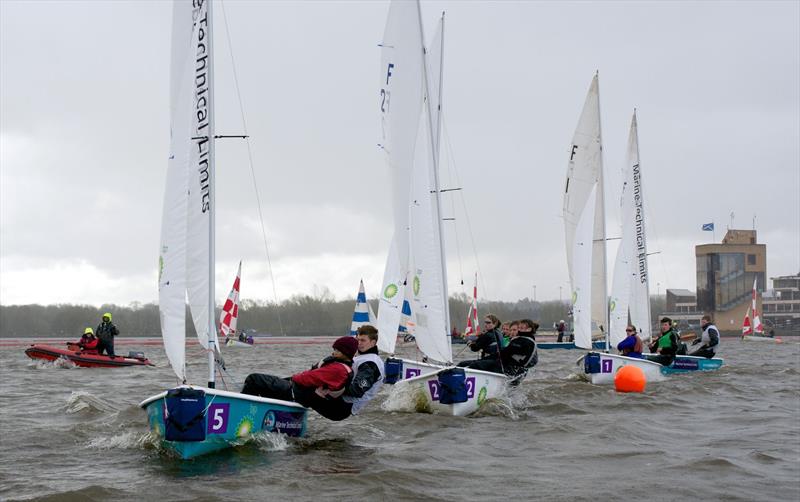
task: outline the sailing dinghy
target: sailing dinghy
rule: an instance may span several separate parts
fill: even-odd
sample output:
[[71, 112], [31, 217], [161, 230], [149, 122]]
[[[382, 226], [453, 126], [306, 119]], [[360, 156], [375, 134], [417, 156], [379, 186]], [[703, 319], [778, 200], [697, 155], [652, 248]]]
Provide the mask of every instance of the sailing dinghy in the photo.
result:
[[394, 350], [395, 332], [400, 320], [402, 300], [409, 300], [417, 347], [427, 358], [441, 364], [397, 358], [388, 359], [386, 366], [386, 383], [397, 382], [392, 392], [415, 396], [416, 411], [462, 416], [472, 413], [487, 399], [499, 396], [506, 387], [506, 375], [453, 367], [446, 268], [443, 240], [438, 165], [439, 142], [441, 125], [442, 57], [444, 17], [440, 20], [438, 31], [429, 50], [425, 50], [419, 1], [392, 0], [390, 7], [382, 46], [381, 103], [382, 144], [392, 175], [395, 231], [386, 266], [378, 319], [379, 333], [388, 333], [389, 337], [379, 337], [379, 349], [392, 354]]
[[[572, 290], [575, 343], [579, 348], [590, 349], [592, 342], [591, 326], [593, 319], [598, 325], [609, 326], [608, 317], [607, 281], [604, 184], [598, 74], [593, 79], [572, 141], [564, 200], [564, 217], [568, 260]], [[593, 384], [613, 384], [615, 374], [623, 365], [634, 365], [642, 369], [648, 382], [664, 380], [660, 364], [643, 359], [609, 353], [609, 333], [606, 329], [606, 352], [590, 352], [577, 360], [578, 373]], [[634, 118], [629, 139], [628, 166], [634, 165], [638, 168], [638, 144]]]
[[[151, 432], [163, 440], [164, 445], [186, 459], [238, 444], [249, 435], [260, 431], [277, 432], [293, 436], [302, 436], [306, 428], [307, 409], [295, 403], [215, 389], [216, 359], [219, 355], [215, 308], [215, 233], [214, 134], [212, 4], [211, 0], [175, 0], [173, 7], [173, 22], [171, 72], [171, 137], [163, 215], [159, 263], [159, 309], [164, 348], [179, 384], [142, 401], [139, 406], [146, 411]], [[208, 359], [208, 385], [192, 385], [187, 382], [185, 348], [185, 314], [187, 297], [199, 343], [206, 350]]]
[[[759, 316], [757, 308], [757, 277], [754, 281], [751, 298], [752, 304], [748, 309], [744, 319], [742, 330], [742, 341], [748, 341], [782, 343], [781, 337], [773, 337], [764, 333], [764, 329]], [[749, 315], [751, 307], [753, 314], [753, 321], [751, 326]]]
[[220, 334], [225, 341], [225, 347], [252, 348], [254, 344], [254, 340], [252, 336], [245, 337], [242, 333], [236, 336], [236, 330], [238, 321], [240, 289], [241, 267], [241, 262], [240, 260], [235, 280], [220, 314]]

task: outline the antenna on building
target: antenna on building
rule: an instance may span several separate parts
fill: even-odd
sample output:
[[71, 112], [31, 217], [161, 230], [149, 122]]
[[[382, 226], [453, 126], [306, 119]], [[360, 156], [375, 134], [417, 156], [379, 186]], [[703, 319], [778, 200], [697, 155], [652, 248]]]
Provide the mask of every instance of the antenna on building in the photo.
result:
[[735, 215], [733, 211], [730, 214], [730, 224], [728, 228], [730, 230], [734, 228], [734, 217]]
[[752, 228], [755, 232], [756, 228], [756, 216], [754, 213], [753, 218], [753, 228]]

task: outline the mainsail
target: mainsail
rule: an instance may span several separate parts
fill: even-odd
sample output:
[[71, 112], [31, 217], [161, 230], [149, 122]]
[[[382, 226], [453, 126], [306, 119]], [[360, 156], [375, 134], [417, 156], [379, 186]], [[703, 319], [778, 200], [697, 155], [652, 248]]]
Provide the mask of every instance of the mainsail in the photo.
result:
[[240, 289], [241, 265], [240, 260], [235, 280], [231, 290], [222, 309], [220, 316], [220, 332], [223, 337], [227, 337], [236, 331], [238, 317]]
[[610, 306], [611, 311], [609, 336], [611, 345], [616, 346], [626, 335], [625, 331], [630, 313], [631, 323], [639, 329], [639, 336], [645, 341], [650, 338], [651, 317], [649, 303], [649, 281], [645, 223], [644, 196], [642, 186], [642, 171], [639, 157], [637, 117], [634, 111], [629, 132], [627, 159], [623, 173], [623, 185], [621, 197], [621, 239], [616, 258]]
[[480, 334], [480, 324], [478, 312], [477, 297], [477, 274], [476, 272], [472, 299], [467, 315], [466, 326], [464, 333], [464, 337], [472, 335], [476, 336]]
[[572, 307], [574, 338], [574, 342], [577, 347], [592, 349], [592, 334], [591, 330], [592, 318], [592, 296], [593, 286], [592, 282], [593, 252], [593, 228], [597, 188], [592, 188], [575, 227], [572, 254], [572, 263], [574, 274], [574, 279], [572, 283]]
[[[388, 336], [379, 336], [379, 349], [393, 353], [405, 300], [410, 304], [411, 318], [408, 324], [413, 326], [417, 345], [427, 356], [438, 361], [450, 362], [452, 358], [449, 331], [446, 275], [442, 242], [438, 182], [438, 153], [439, 115], [441, 108], [441, 69], [438, 78], [432, 78], [427, 66], [429, 62], [424, 57], [423, 36], [418, 2], [392, 1], [390, 7], [382, 49], [381, 100], [382, 145], [392, 174], [395, 231], [387, 260], [378, 317], [379, 332]], [[441, 58], [432, 63], [441, 66]]]
[[595, 208], [593, 212], [593, 242], [591, 275], [591, 319], [599, 326], [603, 326], [606, 330], [608, 312], [606, 276], [606, 243], [601, 131], [600, 118], [598, 75], [594, 75], [578, 124], [573, 137], [568, 166], [563, 205], [567, 262], [573, 291], [578, 280], [574, 257], [577, 226], [591, 192], [596, 186]]
[[415, 145], [421, 116], [423, 92], [423, 57], [419, 42], [417, 5], [413, 2], [391, 2], [382, 43], [379, 104], [381, 116], [381, 137], [380, 142], [391, 176], [394, 225], [395, 230], [389, 250], [384, 276], [378, 313], [379, 349], [385, 352], [394, 353], [397, 332], [400, 325], [402, 307], [409, 281], [409, 249], [410, 243], [408, 202], [411, 190], [411, 176], [414, 160]]
[[354, 309], [350, 330], [350, 335], [355, 336], [358, 329], [363, 325], [375, 323], [375, 318], [371, 308], [366, 298], [363, 280], [361, 280]]
[[757, 279], [755, 277], [752, 292], [752, 300], [753, 322], [753, 331], [757, 334], [763, 334], [764, 332], [763, 326], [761, 322], [759, 313], [757, 307]]
[[753, 331], [751, 322], [750, 317], [750, 308], [749, 306], [744, 318], [742, 328], [742, 335], [752, 335]]

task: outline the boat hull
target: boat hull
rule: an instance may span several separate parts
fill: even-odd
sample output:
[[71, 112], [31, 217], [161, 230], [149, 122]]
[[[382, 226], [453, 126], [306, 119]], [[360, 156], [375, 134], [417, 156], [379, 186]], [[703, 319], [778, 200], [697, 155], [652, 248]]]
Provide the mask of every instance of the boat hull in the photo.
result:
[[399, 381], [416, 377], [422, 375], [433, 373], [445, 368], [445, 366], [439, 365], [408, 359], [392, 357], [385, 362], [385, 383], [389, 384], [393, 384]]
[[60, 359], [68, 360], [77, 366], [84, 367], [96, 367], [109, 368], [118, 367], [154, 365], [147, 359], [143, 357], [129, 357], [117, 356], [113, 358], [107, 355], [91, 354], [83, 352], [79, 350], [73, 350], [42, 344], [34, 344], [25, 350], [25, 354], [32, 359], [38, 359], [50, 361], [54, 361]]
[[253, 344], [232, 339], [227, 339], [225, 342], [225, 346], [231, 348], [252, 348], [254, 344]]
[[[450, 416], [466, 416], [475, 412], [489, 399], [497, 398], [505, 392], [508, 379], [505, 375], [466, 368], [443, 368], [435, 372], [414, 377], [398, 382], [392, 392], [408, 392], [413, 396], [416, 412]], [[443, 399], [447, 394], [447, 389], [452, 387], [452, 381], [445, 379], [445, 374], [455, 369], [463, 374], [464, 394], [454, 402], [446, 402], [450, 399]]]
[[589, 352], [577, 360], [576, 363], [579, 368], [579, 374], [590, 383], [600, 385], [613, 385], [615, 375], [620, 368], [630, 365], [639, 367], [644, 373], [647, 382], [651, 382], [662, 381], [666, 379], [665, 375], [660, 364], [645, 359], [628, 357], [616, 354]]
[[[146, 411], [151, 432], [160, 437], [165, 447], [176, 452], [182, 459], [189, 459], [243, 443], [249, 435], [259, 432], [276, 432], [299, 438], [305, 434], [307, 422], [307, 409], [296, 403], [195, 386], [186, 385], [160, 393], [145, 400], [139, 406]], [[202, 391], [201, 405], [203, 417], [195, 424], [202, 439], [195, 437], [190, 440], [183, 438], [173, 440], [167, 426], [167, 401], [171, 393], [187, 391]]]
[[723, 359], [719, 358], [711, 358], [683, 355], [678, 355], [670, 366], [662, 366], [662, 373], [667, 374], [683, 373], [699, 371], [713, 371], [719, 369], [723, 364]]
[[777, 337], [762, 336], [754, 335], [746, 335], [742, 337], [742, 341], [755, 342], [780, 343], [783, 342], [781, 338]]
[[[551, 349], [577, 349], [586, 350], [576, 346], [574, 342], [537, 342], [537, 348], [546, 350]], [[603, 349], [605, 346], [605, 341], [592, 341], [592, 349]]]

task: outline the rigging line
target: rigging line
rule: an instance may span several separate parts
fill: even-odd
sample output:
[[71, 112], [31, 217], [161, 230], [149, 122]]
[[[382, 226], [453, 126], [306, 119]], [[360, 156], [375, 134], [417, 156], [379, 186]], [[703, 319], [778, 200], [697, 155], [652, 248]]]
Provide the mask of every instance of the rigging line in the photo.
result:
[[[472, 246], [473, 254], [475, 261], [478, 275], [483, 286], [484, 293], [486, 297], [490, 297], [486, 285], [487, 283], [483, 275], [477, 253], [477, 249], [475, 244], [475, 240], [469, 215], [464, 195], [464, 190], [460, 191], [462, 205], [464, 212], [468, 233]], [[448, 147], [450, 157], [454, 159], [451, 143], [449, 137], [449, 132], [446, 122], [442, 116], [442, 124], [445, 137], [445, 142]], [[457, 170], [454, 170], [454, 174], [456, 178], [456, 186], [462, 187], [461, 181]]]
[[266, 233], [262, 209], [262, 205], [255, 173], [251, 146], [247, 132], [247, 125], [244, 112], [242, 96], [241, 95], [231, 41], [224, 1], [221, 2], [226, 36], [230, 55], [233, 78], [239, 105], [241, 119], [244, 132], [249, 165], [254, 190], [257, 202], [257, 208], [262, 232], [262, 236], [268, 267], [269, 274], [271, 279], [273, 295], [276, 305], [276, 311], [281, 335], [285, 336], [284, 330], [280, 313], [280, 304], [278, 298], [273, 270]]
[[[463, 265], [458, 228], [458, 224], [454, 223], [453, 228], [458, 264], [461, 290], [462, 294], [465, 294], [465, 286], [463, 270]], [[455, 162], [452, 155], [447, 155], [447, 161], [448, 173], [451, 178], [455, 178], [454, 172], [455, 170]], [[455, 202], [452, 197], [449, 197], [452, 215], [455, 216]], [[444, 126], [444, 115], [440, 113], [440, 118], [443, 128]], [[460, 189], [450, 189], [440, 190], [440, 192], [455, 190], [461, 190]], [[448, 145], [448, 150], [452, 152], [452, 148], [447, 139]]]

